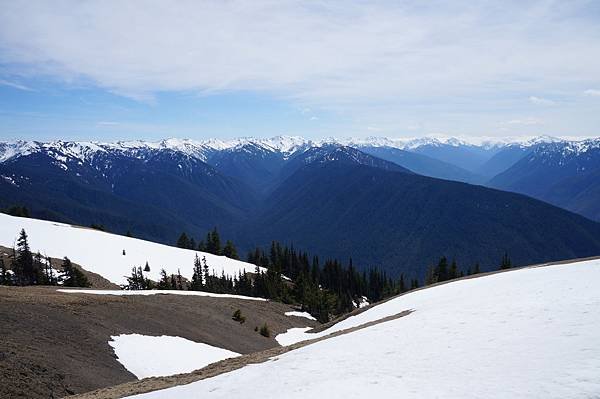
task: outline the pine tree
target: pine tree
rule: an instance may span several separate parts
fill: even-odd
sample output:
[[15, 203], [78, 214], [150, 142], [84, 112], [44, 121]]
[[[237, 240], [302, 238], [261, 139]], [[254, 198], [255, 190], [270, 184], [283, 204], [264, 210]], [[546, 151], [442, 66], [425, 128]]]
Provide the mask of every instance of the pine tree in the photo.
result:
[[10, 277], [3, 258], [1, 256], [0, 258], [0, 285], [10, 285], [12, 284], [12, 280]]
[[437, 271], [438, 279], [436, 279], [440, 282], [448, 280], [449, 275], [448, 268], [447, 258], [445, 256], [440, 259], [440, 260], [437, 267]]
[[89, 281], [82, 271], [75, 267], [71, 262], [68, 257], [64, 257], [62, 264], [62, 272], [61, 277], [64, 286], [69, 287], [90, 287]]
[[196, 254], [194, 262], [193, 273], [189, 290], [201, 291], [203, 288], [203, 276], [202, 265], [200, 260], [197, 254]]
[[177, 247], [182, 248], [188, 249], [190, 246], [190, 241], [186, 233], [184, 232], [182, 232], [176, 243]]
[[228, 240], [227, 241], [225, 247], [223, 248], [222, 255], [232, 259], [239, 259], [239, 257], [236, 249], [232, 241]]
[[219, 234], [216, 227], [212, 230], [212, 231], [207, 234], [206, 241], [206, 252], [217, 255], [221, 255], [221, 243]]
[[178, 285], [177, 289], [179, 290], [183, 290], [184, 288], [183, 278], [181, 274], [179, 269], [178, 268], [177, 281], [177, 285]]
[[503, 256], [501, 261], [500, 270], [504, 270], [509, 269], [512, 267], [510, 258], [509, 257], [507, 252], [505, 252], [504, 256]]
[[158, 289], [162, 289], [164, 290], [171, 289], [172, 287], [170, 279], [166, 272], [164, 268], [162, 268], [160, 274], [160, 279], [158, 283]]
[[459, 277], [458, 267], [456, 262], [457, 261], [453, 259], [453, 261], [452, 261], [448, 275], [448, 279], [454, 279]]
[[13, 267], [12, 267], [17, 284], [22, 285], [36, 284], [33, 261], [33, 257], [28, 242], [28, 237], [24, 229], [22, 229], [17, 240], [17, 247]]
[[143, 272], [150, 272], [151, 270], [148, 262], [147, 260], [145, 266], [143, 270], [145, 271]]

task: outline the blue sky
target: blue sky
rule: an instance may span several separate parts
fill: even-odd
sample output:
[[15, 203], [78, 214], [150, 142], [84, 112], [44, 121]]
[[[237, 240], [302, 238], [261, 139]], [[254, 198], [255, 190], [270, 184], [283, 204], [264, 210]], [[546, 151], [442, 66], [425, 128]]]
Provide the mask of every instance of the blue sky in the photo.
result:
[[94, 140], [231, 137], [288, 134], [317, 138], [325, 136], [369, 136], [410, 137], [439, 134], [462, 136], [513, 136], [543, 134], [562, 136], [600, 136], [600, 1], [488, 1], [484, 2], [356, 1], [216, 1], [144, 2], [97, 1], [93, 2], [14, 0], [0, 7], [0, 139], [61, 139]]

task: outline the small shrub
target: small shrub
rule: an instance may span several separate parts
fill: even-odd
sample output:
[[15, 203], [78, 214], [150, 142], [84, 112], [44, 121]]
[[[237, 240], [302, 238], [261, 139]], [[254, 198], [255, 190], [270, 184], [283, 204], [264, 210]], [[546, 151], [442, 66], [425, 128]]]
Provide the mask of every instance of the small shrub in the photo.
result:
[[232, 318], [233, 320], [238, 322], [241, 324], [243, 324], [246, 320], [246, 319], [242, 314], [240, 309], [237, 309], [233, 314]]
[[265, 322], [262, 327], [260, 329], [260, 334], [265, 337], [270, 337], [270, 330], [267, 324]]

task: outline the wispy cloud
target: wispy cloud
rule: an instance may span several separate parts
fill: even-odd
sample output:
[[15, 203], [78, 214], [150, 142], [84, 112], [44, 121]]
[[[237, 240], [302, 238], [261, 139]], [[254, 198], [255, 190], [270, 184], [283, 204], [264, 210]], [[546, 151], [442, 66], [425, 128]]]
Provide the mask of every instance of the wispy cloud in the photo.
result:
[[0, 79], [0, 84], [1, 86], [5, 86], [24, 91], [35, 91], [35, 90], [27, 86], [14, 82], [2, 79]]
[[588, 96], [600, 97], [600, 90], [594, 89], [589, 89], [584, 91], [584, 94]]
[[448, 2], [331, 1], [318, 3], [268, 0], [213, 2], [180, 2], [175, 8], [170, 1], [147, 2], [142, 8], [136, 3], [108, 0], [99, 2], [15, 0], [3, 4], [0, 10], [0, 45], [3, 62], [16, 68], [27, 64], [27, 70], [71, 81], [83, 78], [111, 91], [143, 101], [162, 91], [194, 91], [205, 93], [241, 90], [265, 91], [320, 106], [362, 105], [366, 102], [413, 101], [419, 102], [446, 101], [456, 96], [474, 98], [492, 93], [498, 96], [518, 90], [539, 91], [568, 84], [569, 76], [577, 75], [580, 81], [594, 81], [600, 68], [598, 21], [586, 15], [585, 2], [505, 1], [498, 3], [464, 1]]
[[530, 96], [529, 99], [530, 102], [537, 105], [542, 105], [549, 106], [554, 105], [557, 103], [555, 101], [548, 99], [535, 96]]
[[528, 118], [510, 120], [505, 123], [508, 125], [516, 125], [527, 126], [542, 125], [543, 123], [540, 119], [532, 117], [526, 117]]

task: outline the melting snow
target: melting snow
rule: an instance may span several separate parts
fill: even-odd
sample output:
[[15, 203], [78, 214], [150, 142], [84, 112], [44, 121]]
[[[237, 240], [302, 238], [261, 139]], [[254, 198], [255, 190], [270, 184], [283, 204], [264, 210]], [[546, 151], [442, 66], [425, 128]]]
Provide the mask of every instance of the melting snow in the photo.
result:
[[260, 301], [267, 301], [267, 299], [263, 298], [229, 294], [220, 294], [201, 291], [166, 290], [104, 290], [82, 289], [58, 289], [57, 291], [65, 293], [80, 293], [98, 295], [138, 296], [145, 296], [163, 294], [173, 295], [196, 296], [220, 298], [225, 298], [240, 299]]
[[109, 345], [113, 347], [118, 361], [130, 372], [140, 379], [149, 377], [164, 376], [190, 372], [204, 367], [210, 364], [229, 358], [240, 356], [240, 354], [224, 349], [174, 336], [150, 336], [135, 334], [125, 334], [111, 337]]
[[306, 318], [312, 320], [316, 320], [311, 314], [307, 312], [293, 311], [288, 311], [290, 312], [285, 312], [285, 315], [288, 316], [293, 316]]

